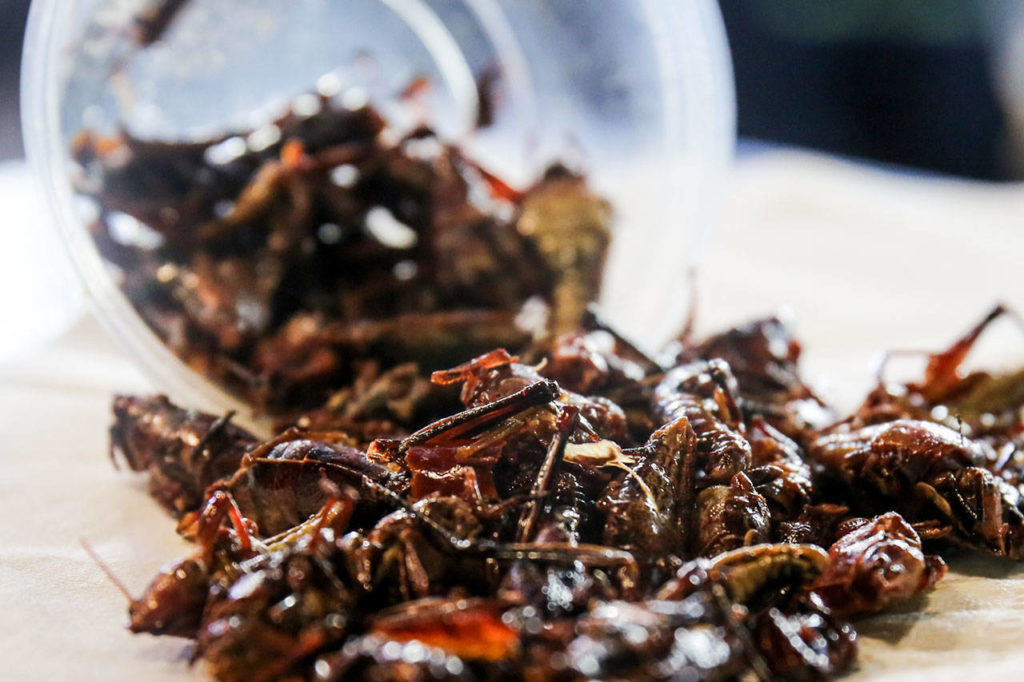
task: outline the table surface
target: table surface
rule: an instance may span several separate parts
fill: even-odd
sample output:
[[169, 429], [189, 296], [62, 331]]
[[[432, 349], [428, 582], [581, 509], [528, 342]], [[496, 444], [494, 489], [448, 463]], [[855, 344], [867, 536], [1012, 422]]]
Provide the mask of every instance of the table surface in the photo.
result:
[[[792, 310], [805, 351], [806, 374], [841, 404], [851, 406], [870, 384], [873, 359], [883, 347], [932, 348], [947, 343], [999, 298], [1024, 310], [1019, 261], [1024, 250], [1024, 188], [905, 176], [805, 153], [775, 152], [746, 160], [737, 166], [715, 240], [701, 274], [700, 328], [707, 331], [785, 306]], [[86, 539], [134, 591], [140, 592], [159, 566], [188, 551], [163, 513], [147, 498], [142, 481], [129, 473], [115, 471], [106, 455], [110, 394], [153, 389], [91, 318], [83, 317], [53, 343], [0, 362], [0, 655], [6, 679], [205, 680], [201, 668], [187, 666], [188, 648], [182, 640], [132, 636], [123, 629], [126, 603], [81, 550], [79, 539]], [[959, 679], [969, 672], [983, 672], [986, 679], [1017, 679], [1024, 662], [1024, 568], [988, 558], [959, 559], [938, 589], [909, 608], [861, 622], [861, 661], [849, 680]], [[1024, 336], [1007, 324], [986, 341], [985, 355], [1010, 364], [1024, 360]]]

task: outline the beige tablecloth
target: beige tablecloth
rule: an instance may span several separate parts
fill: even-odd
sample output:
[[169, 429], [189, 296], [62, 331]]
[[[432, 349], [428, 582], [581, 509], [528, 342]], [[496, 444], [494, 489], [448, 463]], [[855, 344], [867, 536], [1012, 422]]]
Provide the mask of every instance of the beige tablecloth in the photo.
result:
[[[771, 153], [740, 163], [701, 281], [701, 327], [706, 330], [788, 304], [805, 345], [807, 371], [834, 397], [849, 406], [870, 382], [872, 360], [882, 347], [934, 347], [952, 338], [998, 297], [1024, 309], [1022, 277], [1024, 189], [901, 176], [800, 153]], [[0, 679], [167, 680], [205, 679], [200, 669], [186, 667], [187, 647], [182, 641], [131, 636], [124, 629], [125, 601], [88, 559], [77, 541], [86, 538], [133, 590], [140, 591], [159, 566], [187, 551], [163, 513], [149, 501], [139, 480], [112, 468], [106, 455], [109, 400], [113, 391], [145, 391], [149, 385], [91, 319], [83, 319], [54, 344], [0, 365]], [[958, 562], [938, 590], [912, 608], [861, 623], [862, 664], [849, 679], [930, 680], [1021, 679], [1024, 660], [1024, 570], [1003, 561], [972, 559]], [[987, 341], [988, 353], [1024, 362], [1024, 336], [1007, 325]]]

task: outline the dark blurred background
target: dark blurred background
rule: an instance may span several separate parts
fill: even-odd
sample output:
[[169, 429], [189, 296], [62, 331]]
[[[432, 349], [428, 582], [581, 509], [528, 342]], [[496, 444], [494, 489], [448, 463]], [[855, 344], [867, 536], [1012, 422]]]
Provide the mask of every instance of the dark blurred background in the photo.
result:
[[742, 137], [796, 145], [942, 173], [997, 180], [1021, 177], [1019, 134], [1024, 36], [1024, 3], [1015, 0], [720, 0], [734, 59], [740, 133]]
[[[719, 0], [729, 34], [736, 75], [740, 136], [745, 139], [811, 148], [925, 171], [992, 180], [1006, 180], [1024, 177], [1024, 4], [1018, 0]], [[20, 49], [29, 0], [0, 0], [0, 159], [22, 155], [17, 102]]]
[[25, 24], [29, 4], [29, 0], [0, 0], [0, 159], [23, 157], [18, 104], [20, 58]]

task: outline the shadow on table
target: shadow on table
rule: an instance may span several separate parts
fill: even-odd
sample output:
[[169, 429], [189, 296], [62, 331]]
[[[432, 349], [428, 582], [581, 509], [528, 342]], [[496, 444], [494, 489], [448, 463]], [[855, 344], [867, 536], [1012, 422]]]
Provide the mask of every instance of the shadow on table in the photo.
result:
[[992, 578], [1002, 579], [1020, 577], [1024, 577], [1024, 565], [1007, 559], [977, 554], [971, 554], [966, 553], [949, 556], [947, 560], [951, 572], [973, 577]]
[[896, 644], [900, 642], [926, 613], [926, 606], [928, 602], [928, 595], [920, 595], [893, 608], [879, 615], [855, 621], [854, 625], [859, 637], [869, 637], [882, 640], [891, 644]]

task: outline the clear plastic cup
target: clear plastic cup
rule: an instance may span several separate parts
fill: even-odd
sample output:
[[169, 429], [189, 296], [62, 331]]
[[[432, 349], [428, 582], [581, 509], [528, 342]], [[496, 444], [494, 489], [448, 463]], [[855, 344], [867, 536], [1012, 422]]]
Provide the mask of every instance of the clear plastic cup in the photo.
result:
[[[85, 227], [86, 216], [72, 186], [71, 141], [82, 128], [110, 132], [120, 127], [143, 137], [173, 140], [199, 138], [268, 118], [300, 92], [339, 90], [368, 98], [390, 118], [401, 120], [402, 110], [388, 107], [396, 92], [418, 75], [431, 79], [430, 120], [443, 136], [464, 146], [471, 156], [514, 183], [527, 184], [550, 162], [564, 158], [585, 169], [590, 185], [615, 206], [616, 226], [600, 301], [606, 317], [627, 334], [653, 346], [678, 329], [689, 300], [688, 272], [697, 265], [733, 150], [735, 121], [731, 67], [722, 23], [715, 0], [196, 0], [182, 5], [161, 41], [140, 48], [134, 18], [154, 3], [129, 0], [33, 0], [26, 42], [22, 91], [26, 146], [51, 212], [103, 322], [131, 351], [160, 388], [181, 401], [213, 409], [237, 406], [226, 392], [187, 368], [146, 325], [112, 279]], [[472, 133], [480, 104], [474, 76], [494, 67], [502, 73], [502, 97], [493, 126]]]

